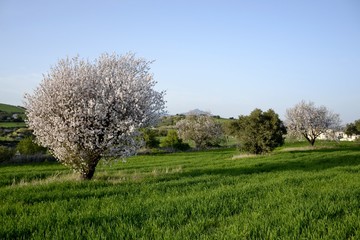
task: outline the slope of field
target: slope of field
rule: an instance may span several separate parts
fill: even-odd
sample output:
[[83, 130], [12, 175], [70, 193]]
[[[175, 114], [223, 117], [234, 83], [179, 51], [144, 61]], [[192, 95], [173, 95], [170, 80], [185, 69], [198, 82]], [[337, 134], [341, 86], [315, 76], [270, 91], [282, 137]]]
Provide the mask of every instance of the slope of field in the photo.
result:
[[0, 122], [0, 127], [3, 128], [25, 128], [26, 126], [25, 122]]
[[315, 149], [297, 145], [280, 149], [272, 154], [264, 156], [255, 156], [243, 155], [233, 149], [159, 155], [138, 156], [130, 158], [126, 163], [119, 162], [110, 166], [100, 165], [92, 181], [83, 182], [76, 180], [76, 176], [59, 164], [44, 163], [35, 165], [11, 166], [0, 166], [0, 233], [0, 239], [30, 238], [35, 239], [360, 239], [360, 146], [353, 143], [340, 144], [326, 144]]
[[7, 104], [0, 103], [0, 111], [6, 112], [9, 113], [24, 113], [25, 111], [25, 109], [21, 107], [11, 105]]
[[[0, 128], [21, 128], [26, 127], [24, 122], [23, 121], [23, 120], [25, 116], [25, 110], [24, 108], [11, 105], [7, 104], [0, 103]], [[14, 121], [13, 116], [13, 114], [16, 114], [19, 119], [17, 120], [19, 121]], [[10, 118], [11, 120], [7, 119]]]

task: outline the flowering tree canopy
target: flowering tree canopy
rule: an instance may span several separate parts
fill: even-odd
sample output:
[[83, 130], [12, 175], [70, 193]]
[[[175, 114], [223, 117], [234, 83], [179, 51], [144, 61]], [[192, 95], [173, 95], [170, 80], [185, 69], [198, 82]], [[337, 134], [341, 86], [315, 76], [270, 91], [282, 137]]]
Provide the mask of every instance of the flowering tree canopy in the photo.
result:
[[195, 142], [196, 148], [205, 148], [206, 146], [219, 144], [220, 142], [224, 140], [224, 135], [222, 127], [220, 123], [215, 122], [211, 116], [207, 115], [189, 115], [185, 118], [176, 123], [176, 127], [178, 130], [178, 134], [181, 139], [187, 140], [191, 140]]
[[163, 97], [165, 92], [154, 91], [155, 82], [152, 75], [149, 71], [151, 62], [136, 57], [130, 53], [122, 56], [103, 54], [93, 62], [76, 57], [71, 59], [60, 60], [56, 66], [52, 67], [48, 74], [44, 75], [42, 82], [32, 95], [25, 94], [27, 122], [40, 144], [49, 148], [53, 155], [62, 163], [70, 167], [81, 175], [83, 179], [92, 179], [96, 166], [101, 158], [120, 157], [124, 158], [134, 153], [140, 145], [138, 128], [154, 125], [163, 112], [165, 104]]
[[339, 129], [340, 125], [340, 118], [338, 114], [334, 114], [325, 107], [324, 106], [316, 107], [313, 102], [306, 103], [305, 101], [301, 101], [301, 102], [286, 111], [286, 125], [289, 133], [295, 135], [300, 135], [304, 137], [313, 146], [317, 138], [322, 134], [329, 134], [329, 130], [334, 130]]

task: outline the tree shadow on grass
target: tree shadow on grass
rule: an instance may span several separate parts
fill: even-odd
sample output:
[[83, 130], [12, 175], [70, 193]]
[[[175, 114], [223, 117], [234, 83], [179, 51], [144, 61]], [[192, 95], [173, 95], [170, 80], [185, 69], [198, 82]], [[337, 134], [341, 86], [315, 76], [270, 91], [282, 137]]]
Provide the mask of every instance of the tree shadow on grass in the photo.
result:
[[[338, 167], [351, 167], [360, 166], [360, 148], [355, 148], [333, 149], [330, 148], [326, 149], [319, 149], [299, 151], [293, 151], [288, 154], [284, 155], [284, 160], [268, 160], [264, 159], [260, 162], [258, 161], [251, 164], [244, 165], [243, 167], [239, 166], [220, 168], [204, 168], [185, 172], [181, 175], [188, 176], [213, 175], [220, 175], [233, 176], [266, 173], [288, 171], [304, 171], [308, 172], [315, 171], [313, 172], [320, 171]], [[252, 162], [252, 159], [247, 160]]]

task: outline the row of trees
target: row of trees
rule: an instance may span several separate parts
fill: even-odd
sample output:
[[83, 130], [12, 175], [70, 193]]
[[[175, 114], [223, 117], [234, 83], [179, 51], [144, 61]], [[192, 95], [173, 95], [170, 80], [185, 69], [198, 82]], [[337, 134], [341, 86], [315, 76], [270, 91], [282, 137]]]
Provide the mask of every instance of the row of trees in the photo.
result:
[[[238, 120], [231, 121], [227, 129], [228, 134], [236, 136], [242, 149], [251, 153], [258, 154], [269, 152], [279, 146], [284, 145], [284, 138], [285, 134], [297, 137], [303, 137], [313, 146], [317, 138], [323, 134], [329, 137], [334, 137], [334, 131], [339, 130], [341, 121], [339, 115], [332, 112], [323, 106], [318, 107], [312, 102], [307, 102], [303, 101], [286, 111], [286, 122], [281, 121], [278, 115], [271, 109], [265, 112], [259, 109], [253, 110], [249, 116], [241, 115]], [[223, 137], [221, 130], [221, 126], [217, 125], [213, 119], [208, 116], [192, 116], [180, 121], [177, 126], [180, 137], [187, 140], [193, 140], [199, 148], [221, 141]]]
[[[116, 158], [124, 158], [135, 153], [141, 145], [141, 130], [146, 134], [147, 129], [155, 125], [164, 112], [165, 102], [163, 98], [165, 93], [154, 90], [155, 83], [149, 70], [151, 62], [136, 57], [132, 54], [127, 54], [123, 56], [104, 54], [97, 60], [91, 62], [78, 58], [60, 60], [56, 66], [52, 68], [32, 95], [26, 94], [26, 106], [27, 124], [33, 131], [39, 144], [48, 148], [53, 155], [61, 162], [80, 174], [83, 179], [91, 179], [100, 159], [108, 160]], [[317, 107], [312, 103], [302, 102], [287, 111], [287, 122], [284, 124], [273, 110], [263, 111], [257, 108], [248, 116], [241, 116], [229, 126], [229, 131], [238, 137], [242, 147], [246, 150], [257, 154], [270, 151], [284, 143], [285, 125], [291, 133], [303, 135], [313, 146], [317, 137], [328, 129], [337, 127], [339, 123], [339, 118], [337, 114], [333, 114], [324, 107]], [[220, 124], [208, 115], [199, 116], [188, 116], [176, 123], [176, 131], [170, 131], [163, 144], [169, 146], [181, 146], [182, 140], [193, 140], [197, 148], [218, 144], [225, 138]]]

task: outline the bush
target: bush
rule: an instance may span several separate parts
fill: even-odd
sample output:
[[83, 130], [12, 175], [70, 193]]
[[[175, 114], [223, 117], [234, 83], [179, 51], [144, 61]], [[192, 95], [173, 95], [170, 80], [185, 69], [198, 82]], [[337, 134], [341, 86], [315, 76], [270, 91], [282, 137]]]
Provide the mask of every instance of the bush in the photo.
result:
[[17, 144], [16, 150], [19, 151], [20, 154], [25, 155], [33, 155], [46, 152], [46, 148], [40, 146], [33, 141], [33, 137], [27, 137], [23, 139]]
[[145, 146], [148, 148], [158, 148], [160, 143], [160, 142], [157, 138], [157, 132], [156, 130], [147, 128], [142, 130], [143, 136], [145, 142]]
[[158, 128], [157, 131], [157, 135], [160, 137], [166, 137], [168, 132], [168, 129], [164, 128]]
[[161, 147], [167, 147], [182, 151], [186, 151], [186, 150], [190, 149], [190, 148], [189, 144], [185, 143], [182, 142], [182, 139], [179, 138], [177, 133], [176, 130], [169, 130], [167, 135], [163, 140], [161, 143]]
[[49, 162], [56, 162], [56, 160], [53, 156], [44, 154], [37, 154], [33, 155], [15, 155], [8, 163], [18, 164], [29, 163]]
[[14, 156], [15, 155], [15, 151], [14, 149], [2, 146], [0, 146], [0, 162], [3, 162], [11, 160]]
[[283, 123], [279, 118], [277, 114], [270, 108], [267, 112], [263, 112], [259, 109], [255, 109], [249, 116], [240, 116], [237, 122], [233, 122], [231, 125], [233, 132], [237, 133], [238, 140], [239, 140], [241, 149], [251, 153], [258, 154], [266, 153], [271, 151], [277, 147], [284, 145], [284, 136], [286, 133], [286, 129]]

